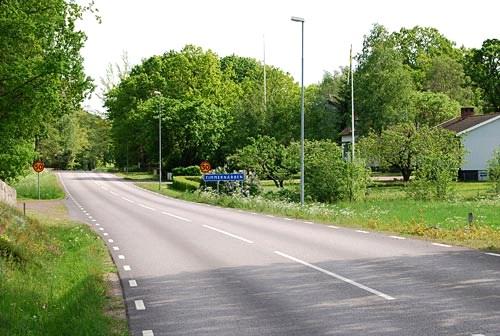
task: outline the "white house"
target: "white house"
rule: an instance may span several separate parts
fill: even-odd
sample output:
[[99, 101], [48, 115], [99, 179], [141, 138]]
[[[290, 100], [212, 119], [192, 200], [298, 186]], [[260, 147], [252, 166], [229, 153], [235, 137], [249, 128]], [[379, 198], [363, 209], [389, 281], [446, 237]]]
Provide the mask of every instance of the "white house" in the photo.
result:
[[474, 115], [474, 108], [464, 107], [461, 111], [461, 116], [445, 122], [439, 126], [456, 133], [456, 135], [461, 137], [464, 146], [466, 150], [466, 154], [464, 162], [459, 173], [460, 180], [487, 180], [487, 173], [488, 161], [492, 158], [494, 150], [500, 147], [500, 113], [495, 113], [480, 115]]

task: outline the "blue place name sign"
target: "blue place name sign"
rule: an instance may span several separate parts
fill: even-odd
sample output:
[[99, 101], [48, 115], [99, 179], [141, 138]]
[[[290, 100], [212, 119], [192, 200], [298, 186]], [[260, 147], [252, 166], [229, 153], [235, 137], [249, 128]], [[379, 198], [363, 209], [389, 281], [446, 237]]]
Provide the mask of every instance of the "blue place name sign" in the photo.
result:
[[244, 174], [240, 173], [233, 173], [229, 174], [207, 174], [203, 175], [203, 180], [206, 182], [228, 181], [243, 181], [244, 179]]

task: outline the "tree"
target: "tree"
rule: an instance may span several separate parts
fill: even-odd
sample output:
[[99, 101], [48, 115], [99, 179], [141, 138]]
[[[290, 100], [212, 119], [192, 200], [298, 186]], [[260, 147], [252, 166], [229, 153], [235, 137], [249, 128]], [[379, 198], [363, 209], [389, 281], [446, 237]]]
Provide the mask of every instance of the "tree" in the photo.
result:
[[488, 163], [488, 175], [490, 180], [494, 183], [494, 187], [496, 194], [500, 194], [500, 147], [495, 150], [491, 159]]
[[401, 173], [405, 182], [409, 181], [412, 174], [416, 167], [419, 151], [419, 142], [418, 135], [419, 131], [413, 123], [404, 123], [390, 126], [379, 134], [375, 133], [371, 133], [366, 137], [361, 139], [358, 145], [358, 148], [362, 156], [384, 168], [397, 167]]
[[90, 82], [84, 75], [82, 58], [80, 52], [86, 36], [75, 28], [75, 23], [87, 9], [74, 3], [61, 0], [48, 0], [43, 2], [32, 0], [21, 1], [13, 0], [0, 1], [0, 87], [0, 153], [5, 153], [0, 164], [0, 178], [12, 179], [24, 172], [34, 157], [34, 138], [44, 133], [45, 125], [74, 110], [91, 87]]
[[486, 105], [486, 110], [500, 111], [500, 40], [496, 39], [489, 39], [484, 41], [480, 49], [474, 49], [466, 56], [466, 72], [474, 82], [476, 86], [480, 88], [483, 92]]
[[413, 103], [415, 111], [415, 123], [418, 125], [422, 125], [435, 126], [458, 115], [460, 110], [460, 105], [458, 102], [451, 99], [444, 93], [439, 93], [427, 92], [415, 92], [413, 99]]
[[228, 157], [227, 161], [231, 167], [238, 169], [242, 169], [256, 173], [260, 179], [272, 179], [277, 188], [284, 188], [284, 181], [290, 179], [293, 174], [297, 172], [296, 165], [294, 161], [298, 161], [298, 157], [290, 157], [285, 146], [281, 144], [274, 138], [267, 136], [260, 136], [256, 138], [252, 138], [250, 144], [240, 149], [234, 154]]
[[362, 62], [356, 72], [354, 78], [355, 84], [355, 90], [357, 118], [359, 121], [359, 127], [361, 132], [367, 133], [371, 130], [378, 132], [390, 125], [413, 120], [414, 116], [414, 112], [412, 108], [412, 99], [414, 92], [414, 88], [411, 74], [408, 67], [403, 64], [401, 56], [395, 51], [391, 42], [387, 41], [376, 42], [371, 48], [369, 55], [362, 55]]

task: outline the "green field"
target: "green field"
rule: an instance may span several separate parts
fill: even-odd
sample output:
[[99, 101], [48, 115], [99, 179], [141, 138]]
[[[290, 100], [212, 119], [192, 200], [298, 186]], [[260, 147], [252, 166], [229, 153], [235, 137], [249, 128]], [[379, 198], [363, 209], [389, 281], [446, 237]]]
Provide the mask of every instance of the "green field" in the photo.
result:
[[[46, 170], [40, 174], [40, 199], [60, 199], [64, 198], [64, 192], [59, 182], [57, 177], [51, 170]], [[38, 199], [37, 177], [37, 173], [31, 173], [14, 184], [13, 186], [16, 190], [18, 199]]]
[[[330, 204], [308, 203], [303, 209], [295, 203], [280, 201], [272, 201], [261, 196], [248, 198], [223, 196], [197, 192], [193, 193], [174, 190], [171, 185], [164, 185], [160, 193], [168, 196], [196, 202], [215, 204], [228, 207], [245, 209], [266, 213], [311, 220], [327, 224], [334, 224], [396, 233], [404, 235], [422, 237], [455, 244], [490, 250], [500, 250], [500, 197], [492, 194], [493, 184], [486, 182], [458, 182], [454, 184], [454, 196], [449, 200], [418, 201], [408, 198], [402, 182], [374, 182], [368, 190], [368, 195], [364, 201]], [[139, 186], [157, 192], [158, 184], [151, 181], [151, 175], [146, 179], [141, 175], [128, 175], [129, 179], [136, 180]], [[271, 181], [263, 181], [264, 192], [278, 191]], [[298, 180], [287, 184], [289, 188], [296, 189]], [[474, 215], [472, 226], [468, 223], [469, 211]]]
[[104, 280], [107, 273], [116, 272], [103, 243], [86, 225], [82, 225], [66, 220], [25, 217], [17, 211], [0, 203], [0, 335], [18, 336], [35, 335], [128, 335], [126, 320], [108, 314], [116, 304], [107, 294], [110, 285]]

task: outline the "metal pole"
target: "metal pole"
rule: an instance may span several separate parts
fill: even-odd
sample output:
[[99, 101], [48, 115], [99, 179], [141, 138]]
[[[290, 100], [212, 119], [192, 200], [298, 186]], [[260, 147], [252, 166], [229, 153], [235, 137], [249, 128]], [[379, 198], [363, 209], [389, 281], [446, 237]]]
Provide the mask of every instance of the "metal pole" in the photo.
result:
[[263, 65], [264, 83], [263, 82], [264, 89], [264, 109], [266, 112], [267, 108], [267, 87], [266, 68], [266, 53], [265, 38], [263, 35], [263, 50], [264, 56], [263, 54], [263, 59], [264, 67]]
[[302, 32], [302, 47], [301, 70], [301, 181], [300, 200], [302, 207], [304, 204], [304, 147], [304, 21], [301, 22]]
[[39, 201], [41, 199], [40, 190], [40, 173], [37, 173], [38, 187], [38, 197]]
[[161, 190], [162, 172], [162, 162], [161, 143], [161, 106], [160, 104], [158, 109], [159, 119], [159, 190]]
[[354, 105], [354, 80], [353, 76], [352, 55], [352, 44], [351, 47], [351, 67], [350, 71], [351, 79], [351, 126], [352, 146], [352, 162], [354, 162], [355, 156], [355, 126]]

